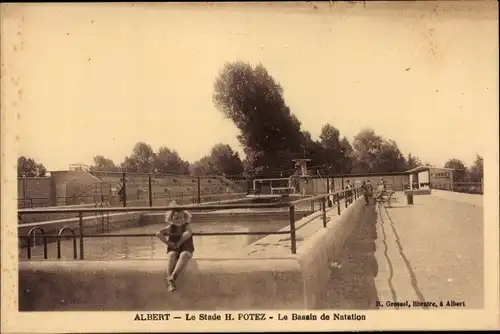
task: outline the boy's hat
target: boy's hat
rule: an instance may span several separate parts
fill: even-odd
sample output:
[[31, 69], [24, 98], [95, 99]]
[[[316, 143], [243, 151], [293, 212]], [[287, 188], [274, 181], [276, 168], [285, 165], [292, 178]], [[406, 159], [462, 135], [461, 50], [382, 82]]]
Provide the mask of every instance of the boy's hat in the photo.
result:
[[169, 207], [174, 208], [172, 211], [173, 212], [183, 212], [186, 210], [180, 209], [175, 208], [179, 206], [175, 200], [172, 200], [169, 205]]

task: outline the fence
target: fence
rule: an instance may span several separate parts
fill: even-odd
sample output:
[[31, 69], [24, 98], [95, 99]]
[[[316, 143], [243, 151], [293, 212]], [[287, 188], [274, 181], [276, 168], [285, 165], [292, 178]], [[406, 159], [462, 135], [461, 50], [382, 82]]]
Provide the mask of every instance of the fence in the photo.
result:
[[[27, 235], [20, 235], [18, 239], [23, 239], [27, 241], [27, 257], [31, 260], [31, 251], [32, 243], [36, 243], [36, 237], [42, 238], [44, 253], [44, 259], [48, 259], [48, 250], [47, 252], [48, 239], [55, 239], [57, 244], [57, 253], [58, 259], [61, 259], [60, 242], [62, 238], [71, 238], [73, 241], [73, 255], [74, 259], [84, 259], [84, 239], [89, 238], [136, 237], [154, 237], [156, 234], [108, 234], [86, 234], [84, 231], [84, 213], [94, 213], [97, 215], [109, 215], [109, 213], [126, 212], [161, 212], [172, 210], [172, 207], [165, 206], [163, 207], [129, 207], [117, 208], [107, 207], [85, 208], [70, 208], [24, 209], [18, 210], [19, 220], [22, 215], [34, 214], [63, 213], [78, 213], [79, 225], [77, 232], [68, 226], [62, 227], [57, 234], [53, 235], [46, 234], [41, 224], [33, 224]], [[354, 188], [333, 193], [320, 195], [301, 199], [290, 202], [286, 202], [255, 204], [242, 203], [240, 204], [200, 204], [192, 206], [180, 205], [175, 208], [178, 209], [202, 211], [207, 210], [240, 209], [265, 208], [288, 208], [289, 216], [289, 230], [284, 231], [248, 232], [213, 232], [193, 233], [194, 236], [252, 235], [265, 235], [290, 234], [291, 248], [292, 254], [296, 254], [296, 246], [295, 209], [298, 205], [310, 202], [312, 211], [318, 209], [322, 211], [322, 218], [323, 228], [327, 223], [326, 212], [330, 210], [327, 207], [333, 208], [333, 204], [336, 204], [337, 212], [340, 216], [342, 203], [344, 203], [346, 208], [356, 199], [361, 196], [360, 188]], [[71, 235], [63, 234], [68, 231]], [[77, 239], [79, 243], [79, 247], [77, 247]]]
[[240, 186], [225, 177], [219, 176], [192, 177], [184, 175], [166, 175], [126, 172], [91, 172], [103, 181], [111, 184], [111, 205], [113, 206], [117, 204], [125, 207], [131, 205], [135, 206], [140, 205], [161, 206], [174, 199], [183, 204], [200, 204], [204, 201], [211, 200], [215, 197], [219, 199], [230, 199], [247, 194]]
[[18, 208], [28, 208], [71, 205], [92, 204], [99, 202], [107, 202], [112, 206], [159, 206], [168, 204], [171, 200], [175, 200], [181, 204], [199, 204], [209, 201], [219, 201], [240, 198], [246, 195], [247, 191], [236, 182], [221, 176], [192, 177], [183, 175], [163, 175], [128, 172], [116, 172], [92, 171], [91, 173], [101, 180], [76, 190], [72, 196], [51, 198], [37, 197], [18, 199]]
[[[110, 202], [110, 196], [108, 195], [79, 196], [75, 195], [74, 196], [64, 197], [59, 196], [55, 198], [57, 203], [63, 203], [63, 205], [72, 205], [89, 204], [93, 204], [101, 202]], [[53, 206], [50, 198], [38, 197], [32, 197], [34, 198], [18, 199], [18, 208], [22, 209], [27, 208], [48, 207]]]
[[[452, 190], [456, 192], [459, 192], [473, 194], [483, 194], [483, 183], [481, 182], [455, 182], [454, 181]], [[434, 185], [433, 183], [432, 187], [436, 189], [441, 189], [439, 185]], [[448, 189], [442, 189], [445, 190], [450, 190]]]

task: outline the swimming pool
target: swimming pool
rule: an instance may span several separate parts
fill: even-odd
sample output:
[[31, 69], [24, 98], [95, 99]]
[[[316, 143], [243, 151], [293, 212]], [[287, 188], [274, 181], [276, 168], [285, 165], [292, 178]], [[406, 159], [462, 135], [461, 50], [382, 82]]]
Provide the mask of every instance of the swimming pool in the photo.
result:
[[[288, 208], [256, 208], [219, 210], [201, 213], [193, 212], [193, 219], [192, 228], [194, 233], [239, 232], [272, 232], [280, 230], [289, 224]], [[154, 259], [166, 259], [166, 246], [155, 237], [127, 237], [100, 237], [84, 238], [84, 255], [86, 260]], [[244, 247], [266, 236], [260, 235], [199, 236], [194, 236], [195, 250], [195, 257], [223, 257], [244, 254]], [[141, 215], [140, 223], [136, 218], [132, 218], [120, 227], [117, 223], [112, 223], [110, 234], [116, 235], [131, 234], [153, 234], [165, 225], [162, 220], [163, 213]], [[67, 260], [73, 259], [73, 240], [69, 238], [61, 239], [61, 260]], [[296, 200], [298, 198], [280, 198], [274, 197], [266, 198], [261, 197], [257, 198], [247, 198], [236, 203], [267, 203], [271, 202]], [[44, 249], [39, 237], [39, 243], [31, 249], [31, 260], [44, 260]], [[307, 202], [296, 207], [296, 220], [301, 218], [311, 213], [311, 204]], [[55, 242], [51, 242], [47, 246], [48, 259], [57, 259], [57, 246]], [[26, 247], [19, 247], [19, 260], [24, 261], [28, 260]], [[77, 238], [77, 252], [79, 252], [79, 239]]]

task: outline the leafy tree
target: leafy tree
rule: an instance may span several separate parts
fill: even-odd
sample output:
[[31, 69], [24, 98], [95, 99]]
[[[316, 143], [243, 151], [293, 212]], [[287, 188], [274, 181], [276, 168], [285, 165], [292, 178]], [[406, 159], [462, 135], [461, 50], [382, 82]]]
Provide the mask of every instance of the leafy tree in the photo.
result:
[[355, 172], [365, 173], [368, 172], [376, 172], [380, 173], [391, 172], [402, 172], [407, 168], [407, 164], [406, 160], [398, 147], [396, 142], [392, 140], [388, 140], [378, 135], [371, 128], [367, 128], [360, 131], [355, 137], [353, 143], [355, 160]]
[[90, 167], [94, 170], [105, 171], [115, 171], [119, 170], [119, 169], [112, 160], [101, 155], [97, 155], [93, 157], [94, 165]]
[[484, 177], [484, 164], [483, 157], [479, 155], [476, 155], [476, 158], [473, 165], [471, 166], [470, 171], [470, 180], [473, 182], [482, 182]]
[[190, 165], [190, 174], [193, 176], [204, 176], [214, 174], [213, 172], [214, 168], [212, 164], [211, 160], [209, 156], [204, 156], [199, 160]]
[[300, 129], [300, 122], [290, 111], [283, 98], [283, 89], [261, 64], [254, 67], [247, 63], [239, 61], [231, 63], [226, 63], [216, 79], [214, 86], [213, 102], [223, 115], [232, 121], [240, 131], [238, 139], [244, 148], [249, 167], [247, 171], [254, 174], [279, 169], [289, 169], [293, 167], [292, 159], [302, 154], [301, 147], [303, 139]]
[[217, 144], [212, 148], [209, 156], [206, 156], [193, 164], [191, 168], [191, 174], [195, 176], [208, 175], [218, 175], [222, 174], [229, 175], [239, 175], [243, 173], [244, 169], [243, 164], [238, 153], [234, 151], [228, 144]]
[[332, 125], [327, 123], [322, 127], [320, 135], [320, 141], [324, 148], [324, 152], [326, 163], [331, 171], [337, 174], [342, 173], [348, 173], [352, 168], [352, 147], [349, 141], [346, 137], [340, 138], [340, 131]]
[[31, 177], [41, 177], [45, 176], [47, 171], [44, 165], [36, 162], [33, 158], [29, 158], [24, 156], [18, 157], [17, 170], [18, 177], [24, 177], [22, 176]]
[[158, 151], [159, 152], [155, 155], [154, 166], [154, 172], [162, 174], [180, 174], [184, 175], [189, 174], [189, 163], [183, 160], [175, 150], [171, 150], [163, 145]]
[[353, 169], [355, 164], [355, 153], [353, 148], [347, 137], [344, 136], [341, 141], [340, 144], [342, 157], [341, 162], [342, 168], [342, 172], [346, 173], [350, 173]]
[[217, 144], [212, 148], [210, 157], [214, 166], [216, 167], [216, 172], [221, 174], [234, 175], [241, 174], [243, 171], [243, 164], [240, 158], [238, 153], [234, 151], [229, 145], [221, 144]]
[[149, 172], [153, 171], [154, 163], [156, 159], [156, 155], [153, 150], [151, 146], [143, 142], [138, 142], [134, 147], [131, 155], [126, 157], [124, 161], [120, 166], [127, 171], [134, 172]]
[[420, 166], [423, 165], [421, 161], [418, 157], [413, 155], [410, 152], [407, 159], [407, 161], [408, 169], [412, 169]]
[[444, 166], [446, 168], [450, 168], [454, 170], [453, 172], [453, 176], [454, 182], [467, 182], [469, 178], [468, 177], [469, 172], [467, 167], [466, 166], [460, 159], [454, 158], [447, 161]]
[[383, 140], [379, 153], [377, 157], [377, 166], [378, 172], [401, 172], [405, 171], [407, 167], [407, 163], [405, 157], [399, 149], [397, 143], [393, 140]]
[[375, 171], [377, 167], [376, 165], [377, 155], [379, 153], [383, 140], [380, 136], [376, 135], [374, 131], [370, 127], [362, 130], [354, 137], [353, 144], [355, 161], [354, 172], [359, 173], [363, 173]]

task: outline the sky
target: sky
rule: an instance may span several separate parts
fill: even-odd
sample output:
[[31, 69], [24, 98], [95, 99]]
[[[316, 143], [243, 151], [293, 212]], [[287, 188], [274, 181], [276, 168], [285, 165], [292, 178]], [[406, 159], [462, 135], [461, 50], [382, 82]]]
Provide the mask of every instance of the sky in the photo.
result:
[[242, 152], [236, 139], [239, 130], [214, 107], [212, 100], [214, 80], [225, 63], [240, 60], [254, 64], [262, 63], [283, 88], [285, 101], [302, 123], [302, 128], [318, 138], [322, 125], [330, 123], [351, 140], [363, 128], [372, 127], [378, 135], [395, 140], [404, 154], [410, 153], [440, 167], [450, 158], [459, 158], [469, 165], [473, 163], [476, 153], [482, 154], [489, 148], [491, 136], [485, 135], [498, 120], [498, 89], [497, 6], [494, 0], [489, 6], [477, 3], [447, 4], [426, 3], [304, 4], [115, 4], [24, 4], [19, 31], [22, 41], [15, 57], [19, 75], [16, 130], [18, 134], [18, 154], [35, 158], [50, 170], [67, 169], [70, 163], [92, 164], [93, 155], [102, 155], [120, 163], [138, 141], [146, 142], [156, 150], [163, 145], [178, 151], [183, 159], [193, 162], [207, 154], [214, 144], [225, 143]]

